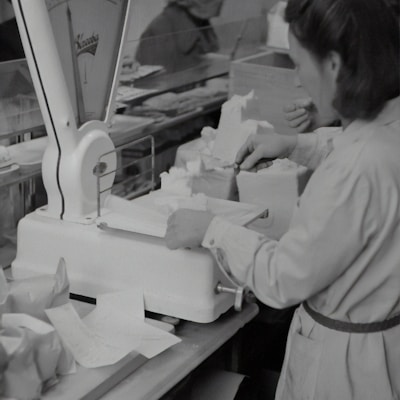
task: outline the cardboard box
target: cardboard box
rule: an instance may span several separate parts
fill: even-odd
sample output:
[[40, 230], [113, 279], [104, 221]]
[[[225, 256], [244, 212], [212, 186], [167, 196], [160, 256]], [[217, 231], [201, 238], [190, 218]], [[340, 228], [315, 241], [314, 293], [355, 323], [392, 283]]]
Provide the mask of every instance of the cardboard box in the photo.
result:
[[283, 52], [281, 53], [270, 50], [262, 53], [233, 61], [230, 67], [230, 79], [229, 96], [238, 95], [245, 95], [253, 89], [258, 98], [257, 107], [250, 111], [251, 118], [259, 120], [266, 120], [272, 124], [279, 133], [289, 134], [295, 132], [292, 128], [288, 127], [284, 118], [283, 107], [288, 104], [299, 98], [309, 97], [303, 88], [295, 86], [295, 72], [293, 63], [287, 54]]
[[[310, 176], [310, 172], [303, 166], [298, 165], [295, 167], [267, 168], [257, 173], [254, 172], [242, 171], [237, 175], [237, 183], [240, 201], [245, 203], [258, 205], [269, 209], [268, 218], [258, 220], [247, 227], [262, 233], [272, 239], [279, 240], [281, 237], [289, 228], [293, 212], [299, 197], [303, 191]], [[278, 160], [283, 162], [286, 160]]]

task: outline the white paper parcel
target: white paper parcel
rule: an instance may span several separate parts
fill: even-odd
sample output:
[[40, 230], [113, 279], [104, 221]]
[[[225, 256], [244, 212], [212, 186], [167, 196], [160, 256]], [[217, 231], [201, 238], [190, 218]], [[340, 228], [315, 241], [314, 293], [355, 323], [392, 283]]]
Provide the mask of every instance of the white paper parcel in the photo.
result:
[[237, 153], [250, 135], [259, 132], [259, 128], [267, 129], [273, 130], [273, 126], [266, 121], [258, 121], [247, 118], [248, 110], [256, 100], [253, 91], [245, 96], [241, 96], [235, 95], [222, 105], [221, 115], [212, 152], [213, 156], [225, 162], [225, 165], [234, 165]]

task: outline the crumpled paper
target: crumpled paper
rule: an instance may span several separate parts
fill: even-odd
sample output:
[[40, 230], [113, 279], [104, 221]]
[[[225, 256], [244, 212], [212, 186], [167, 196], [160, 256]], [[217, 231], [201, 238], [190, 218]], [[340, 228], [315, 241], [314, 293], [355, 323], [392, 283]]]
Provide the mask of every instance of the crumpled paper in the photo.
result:
[[62, 305], [69, 302], [69, 282], [67, 276], [65, 262], [61, 258], [55, 275], [44, 275], [15, 280], [7, 282], [3, 270], [0, 268], [0, 398], [9, 398], [25, 400], [38, 399], [45, 390], [57, 382], [57, 376], [76, 372], [76, 365], [71, 351], [64, 346], [59, 336], [49, 321], [45, 313], [45, 309]]
[[49, 322], [44, 310], [66, 304], [69, 300], [69, 283], [64, 259], [61, 258], [55, 275], [43, 275], [22, 279], [7, 281], [5, 277], [2, 269], [0, 269], [0, 316], [5, 313], [25, 313], [46, 322]]
[[75, 363], [69, 350], [65, 349], [55, 329], [47, 323], [25, 314], [3, 314], [0, 324], [0, 344], [4, 351], [1, 357], [6, 359], [0, 363], [6, 366], [1, 373], [2, 377], [1, 396], [23, 400], [39, 399], [42, 393], [49, 387], [57, 383], [57, 375], [63, 375], [71, 372], [75, 367]]

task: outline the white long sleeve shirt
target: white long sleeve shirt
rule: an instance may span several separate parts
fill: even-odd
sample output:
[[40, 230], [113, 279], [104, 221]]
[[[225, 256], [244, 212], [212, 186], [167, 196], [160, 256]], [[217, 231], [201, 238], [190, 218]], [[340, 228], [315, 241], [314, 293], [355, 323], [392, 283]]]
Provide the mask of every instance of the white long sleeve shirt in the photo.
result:
[[[270, 240], [263, 235], [229, 223], [218, 217], [214, 218], [203, 240], [203, 246], [209, 248], [241, 284], [250, 288], [262, 302], [276, 308], [286, 307], [307, 300], [311, 307], [326, 316], [338, 320], [359, 323], [382, 321], [400, 313], [400, 97], [390, 101], [374, 121], [353, 121], [342, 134], [330, 135], [313, 134], [300, 135], [291, 159], [315, 170], [295, 208], [289, 231], [278, 241]], [[370, 334], [351, 334], [334, 331], [317, 324], [300, 308], [294, 318], [289, 336], [287, 352], [277, 396], [283, 400], [300, 399], [356, 399], [385, 400], [400, 399], [400, 326], [382, 332]], [[308, 391], [301, 397], [302, 390], [312, 390]], [[309, 372], [298, 372], [304, 368]], [[329, 341], [333, 347], [329, 350]]]

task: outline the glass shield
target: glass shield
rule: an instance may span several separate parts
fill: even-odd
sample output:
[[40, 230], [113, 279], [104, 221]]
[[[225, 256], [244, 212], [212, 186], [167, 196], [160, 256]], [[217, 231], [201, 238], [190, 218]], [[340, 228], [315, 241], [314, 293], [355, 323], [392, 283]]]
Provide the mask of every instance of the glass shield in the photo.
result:
[[91, 120], [98, 120], [106, 122], [107, 112], [112, 103], [112, 85], [117, 66], [118, 56], [128, 4], [128, 0], [45, 0], [48, 9], [57, 46], [75, 115], [78, 128], [84, 123]]

